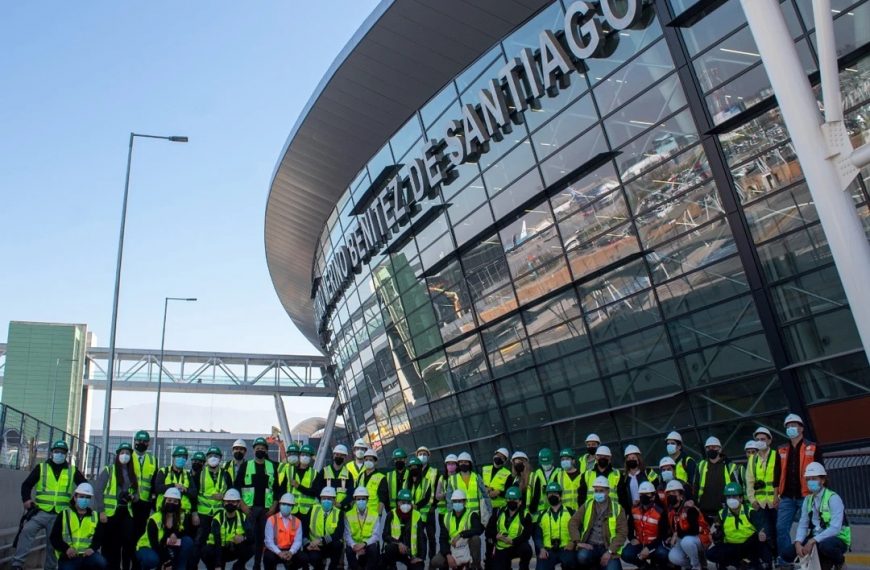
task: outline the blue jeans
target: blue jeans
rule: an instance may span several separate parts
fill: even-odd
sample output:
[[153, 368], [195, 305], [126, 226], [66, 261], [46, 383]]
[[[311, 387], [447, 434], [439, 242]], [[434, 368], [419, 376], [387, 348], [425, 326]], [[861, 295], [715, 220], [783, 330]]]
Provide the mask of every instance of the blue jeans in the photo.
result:
[[[584, 568], [601, 568], [600, 562], [602, 557], [608, 549], [603, 546], [593, 546], [592, 550], [580, 549], [577, 553], [577, 562], [579, 567]], [[612, 555], [608, 563], [605, 568], [607, 570], [622, 570], [621, 562], [618, 555]]]
[[96, 552], [90, 556], [59, 560], [58, 565], [58, 570], [105, 570], [108, 566], [106, 559], [98, 552]]
[[776, 534], [777, 549], [781, 556], [785, 549], [792, 544], [791, 533], [791, 527], [796, 518], [800, 514], [803, 498], [787, 498], [783, 497], [780, 501], [777, 513]]
[[659, 544], [650, 551], [649, 555], [645, 560], [641, 560], [639, 556], [644, 547], [640, 545], [627, 544], [624, 548], [622, 554], [622, 560], [628, 563], [641, 568], [651, 565], [655, 567], [665, 568], [668, 564], [668, 550], [663, 544]]
[[[173, 570], [186, 570], [187, 559], [193, 548], [194, 544], [192, 538], [188, 536], [181, 537], [181, 544], [176, 547], [170, 547], [170, 551], [172, 555], [172, 566]], [[141, 548], [136, 553], [136, 557], [140, 565], [142, 570], [153, 570], [161, 566], [161, 562], [160, 555], [153, 548]]]
[[559, 564], [563, 570], [573, 570], [576, 566], [576, 552], [559, 548], [548, 550], [548, 559], [537, 558], [536, 566], [537, 570], [554, 570]]
[[688, 535], [681, 538], [674, 544], [669, 553], [669, 561], [675, 566], [679, 568], [691, 568], [695, 570], [702, 568], [701, 561], [705, 550], [701, 541], [697, 535]]

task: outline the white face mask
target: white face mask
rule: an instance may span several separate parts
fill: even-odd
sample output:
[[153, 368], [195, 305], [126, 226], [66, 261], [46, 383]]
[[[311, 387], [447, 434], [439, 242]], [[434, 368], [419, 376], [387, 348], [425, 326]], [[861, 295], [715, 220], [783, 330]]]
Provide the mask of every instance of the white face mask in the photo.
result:
[[356, 449], [355, 448], [354, 453], [355, 458], [359, 459], [363, 459], [364, 458], [365, 450], [360, 449]]
[[740, 502], [739, 499], [733, 498], [729, 498], [726, 502], [728, 507], [733, 510], [735, 510], [740, 506]]
[[425, 454], [421, 454], [419, 455], [418, 456], [419, 461], [420, 460], [422, 464], [426, 465], [428, 462], [429, 456]]
[[665, 482], [668, 482], [674, 479], [674, 475], [673, 471], [667, 470], [662, 470], [661, 473], [662, 477]]
[[220, 458], [216, 456], [211, 456], [207, 458], [207, 464], [211, 467], [213, 468], [218, 466], [220, 462]]
[[299, 461], [300, 465], [304, 466], [308, 466], [311, 462], [311, 457], [306, 455], [304, 456], [300, 456]]
[[288, 456], [288, 463], [292, 465], [296, 465], [299, 461], [299, 456], [297, 455], [292, 455]]
[[118, 456], [118, 459], [120, 464], [125, 465], [129, 463], [131, 459], [131, 455], [128, 453], [123, 453]]
[[401, 512], [406, 514], [410, 512], [412, 508], [410, 504], [405, 503], [405, 504], [398, 505]]
[[766, 451], [768, 447], [768, 445], [766, 441], [758, 440], [756, 443], [759, 451]]
[[369, 470], [374, 469], [375, 465], [373, 461], [365, 461], [364, 464], [365, 469]]

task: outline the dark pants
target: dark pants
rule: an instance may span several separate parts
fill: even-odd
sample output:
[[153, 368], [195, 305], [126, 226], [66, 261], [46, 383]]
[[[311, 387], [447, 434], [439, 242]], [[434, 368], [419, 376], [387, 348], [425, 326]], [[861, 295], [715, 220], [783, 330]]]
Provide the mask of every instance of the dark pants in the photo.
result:
[[769, 556], [771, 560], [777, 553], [777, 523], [778, 513], [776, 508], [771, 508], [763, 507], [756, 511], [758, 520], [760, 524], [759, 530], [764, 530], [767, 540], [761, 544], [762, 554], [762, 558]]
[[119, 507], [112, 517], [109, 517], [104, 527], [104, 538], [101, 550], [106, 560], [109, 570], [130, 570], [135, 554], [135, 544], [139, 537], [134, 535], [134, 520], [128, 509]]
[[[817, 543], [817, 547], [821, 565], [823, 569], [829, 568], [833, 565], [839, 565], [843, 564], [848, 547], [840, 538], [832, 537]], [[797, 557], [795, 548], [793, 542], [780, 552], [782, 559], [788, 562], [794, 561]], [[806, 545], [807, 539], [802, 543]]]
[[210, 531], [213, 518], [211, 515], [199, 514], [200, 525], [196, 527], [190, 527], [194, 540], [194, 548], [188, 560], [188, 570], [196, 570], [203, 555], [203, 550], [207, 542], [208, 535]]
[[383, 565], [389, 568], [395, 568], [396, 563], [400, 562], [406, 566], [408, 570], [423, 570], [424, 566], [424, 562], [422, 559], [412, 564], [411, 561], [412, 557], [408, 554], [401, 554], [397, 543], [385, 544], [383, 556]]
[[644, 548], [644, 545], [637, 545], [629, 544], [624, 547], [621, 556], [622, 560], [640, 568], [650, 567], [657, 568], [666, 568], [668, 564], [668, 550], [663, 544], [653, 545], [649, 550], [649, 555], [646, 559], [642, 560], [638, 557]]
[[169, 558], [162, 560], [159, 553], [153, 549], [149, 548], [141, 548], [137, 551], [136, 556], [143, 570], [153, 570], [163, 566], [164, 563], [171, 562], [171, 566], [172, 570], [182, 570], [186, 569], [187, 559], [193, 546], [193, 541], [188, 535], [181, 538], [181, 545], [169, 548]]
[[333, 541], [329, 543], [322, 545], [319, 550], [306, 550], [306, 554], [309, 563], [314, 570], [324, 570], [327, 561], [329, 561], [329, 570], [336, 570], [344, 554], [344, 546], [342, 541]]
[[[135, 544], [145, 532], [148, 519], [151, 515], [153, 503], [152, 501], [144, 501], [140, 500], [132, 503], [132, 516], [133, 524], [132, 529], [133, 535], [132, 540], [135, 548]], [[132, 562], [132, 566], [134, 570], [139, 570], [140, 566], [138, 558], [133, 551]]]
[[264, 546], [264, 540], [265, 528], [268, 511], [265, 507], [251, 506], [248, 518], [251, 525], [254, 542], [254, 570], [259, 570], [262, 565]]
[[240, 544], [225, 545], [219, 548], [215, 545], [206, 545], [202, 547], [201, 556], [203, 562], [208, 570], [214, 570], [219, 560], [222, 567], [227, 567], [228, 562], [235, 562], [232, 566], [232, 570], [244, 570], [246, 562], [253, 557], [253, 546], [247, 541]]
[[512, 567], [512, 560], [519, 557], [519, 570], [529, 570], [530, 562], [533, 553], [530, 544], [527, 542], [522, 544], [513, 546], [505, 549], [497, 549], [493, 555], [491, 564], [494, 570], [510, 570]]
[[538, 558], [536, 564], [536, 570], [554, 570], [559, 564], [563, 570], [572, 570], [576, 568], [576, 552], [560, 548], [556, 549], [549, 549], [547, 552], [548, 555], [546, 559]]
[[[581, 549], [577, 550], [577, 560], [579, 568], [601, 568], [601, 559], [607, 550], [604, 546], [594, 546], [591, 550]], [[606, 566], [606, 570], [621, 570], [622, 566], [620, 561], [619, 556], [613, 555]]]
[[[706, 555], [708, 560], [716, 563], [719, 568], [724, 568], [728, 566], [740, 567], [741, 561], [745, 559], [749, 561], [750, 566], [757, 567], [762, 561], [762, 543], [758, 540], [757, 535], [754, 535], [745, 542], [740, 544], [719, 543], [709, 548]], [[770, 563], [769, 554], [765, 548], [764, 553], [768, 558], [763, 562]]]
[[301, 550], [294, 555], [290, 561], [283, 560], [270, 550], [266, 550], [263, 554], [263, 564], [266, 570], [276, 570], [279, 566], [287, 570], [294, 570], [307, 568], [307, 559], [304, 550]]
[[348, 563], [348, 567], [352, 570], [362, 569], [369, 570], [377, 570], [381, 568], [380, 561], [380, 551], [378, 543], [371, 545], [367, 545], [363, 553], [358, 557], [351, 547], [346, 547], [346, 554]]
[[107, 567], [107, 562], [103, 555], [98, 552], [96, 552], [90, 556], [84, 557], [78, 557], [71, 559], [62, 559], [58, 561], [58, 570], [105, 570]]

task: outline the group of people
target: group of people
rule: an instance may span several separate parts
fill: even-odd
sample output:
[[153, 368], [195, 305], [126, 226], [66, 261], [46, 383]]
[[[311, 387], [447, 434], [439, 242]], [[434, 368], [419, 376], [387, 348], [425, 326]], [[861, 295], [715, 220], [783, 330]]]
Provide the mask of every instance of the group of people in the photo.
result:
[[[776, 556], [788, 562], [817, 550], [824, 566], [842, 566], [851, 538], [842, 498], [826, 486], [827, 476], [818, 447], [803, 438], [803, 420], [792, 413], [784, 420], [788, 441], [774, 451], [771, 431], [760, 426], [746, 446], [747, 465], [734, 464], [723, 454], [721, 442], [713, 436], [705, 441], [705, 457], [698, 461], [683, 450], [681, 434], [671, 431], [664, 442], [667, 453], [654, 469], [646, 466], [639, 448], [631, 444], [623, 450], [623, 467], [615, 467], [612, 452], [595, 433], [586, 437], [586, 452], [578, 457], [572, 449], [562, 449], [557, 458], [550, 449], [540, 449], [535, 466], [525, 452], [497, 449], [490, 463], [477, 469], [469, 452], [446, 455], [442, 469], [432, 465], [430, 449], [421, 445], [411, 457], [401, 448], [391, 452], [391, 469], [378, 469], [379, 453], [359, 438], [350, 449], [336, 444], [329, 464], [316, 471], [312, 446], [291, 444], [282, 463], [270, 460], [266, 439], [255, 439], [251, 459], [245, 441], [237, 440], [227, 461], [217, 446], [191, 456], [183, 446], [174, 448], [172, 465], [160, 468], [149, 450], [149, 434], [139, 431], [133, 444], [121, 443], [114, 460], [91, 485], [68, 461], [66, 443], [55, 442], [49, 460], [37, 466], [21, 487], [24, 506], [32, 514], [23, 526], [13, 566], [20, 568], [36, 534], [44, 529], [49, 537], [45, 566], [49, 570], [123, 568], [196, 568], [201, 560], [210, 569], [229, 567], [239, 570], [253, 557], [255, 569], [387, 568], [461, 568], [509, 569], [516, 558], [525, 570], [535, 556], [537, 569], [603, 567], [620, 570], [622, 560], [639, 567], [701, 569], [708, 560], [721, 566], [770, 567]], [[796, 535], [791, 537], [792, 522], [800, 512]]]

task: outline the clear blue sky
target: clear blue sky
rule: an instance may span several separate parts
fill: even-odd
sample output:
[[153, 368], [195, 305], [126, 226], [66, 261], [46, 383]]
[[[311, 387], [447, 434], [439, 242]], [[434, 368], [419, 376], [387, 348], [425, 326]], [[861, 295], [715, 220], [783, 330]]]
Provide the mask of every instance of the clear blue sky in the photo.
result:
[[[268, 275], [263, 247], [263, 220], [270, 176], [290, 129], [333, 59], [376, 5], [377, 0], [273, 1], [257, 2], [0, 2], [0, 268], [0, 343], [6, 340], [8, 320], [24, 320], [86, 323], [104, 347], [108, 342], [116, 248], [129, 132], [190, 136], [188, 145], [139, 139], [135, 146], [125, 251], [118, 339], [119, 347], [159, 347], [164, 296], [199, 297], [198, 303], [171, 306], [166, 346], [174, 349], [313, 354], [314, 348], [298, 333], [278, 301]], [[276, 421], [270, 397], [246, 400], [247, 416], [226, 413], [239, 402], [226, 397], [202, 397], [184, 414], [172, 414], [173, 405], [192, 402], [169, 394], [162, 427], [222, 427], [232, 430], [266, 431]], [[113, 402], [126, 410], [112, 421], [115, 428], [134, 429], [153, 415], [153, 394], [118, 393]], [[326, 412], [327, 402], [307, 399], [286, 403], [291, 422]], [[231, 418], [230, 424], [214, 425], [214, 418]], [[98, 410], [91, 425], [102, 424]]]

